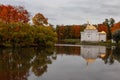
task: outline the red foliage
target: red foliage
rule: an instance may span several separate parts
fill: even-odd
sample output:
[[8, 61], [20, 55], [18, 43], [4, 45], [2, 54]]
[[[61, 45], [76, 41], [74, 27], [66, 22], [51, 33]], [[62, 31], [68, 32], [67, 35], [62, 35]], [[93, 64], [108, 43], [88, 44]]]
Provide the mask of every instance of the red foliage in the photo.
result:
[[28, 11], [23, 8], [24, 7], [18, 6], [4, 5], [0, 5], [0, 20], [6, 23], [15, 22], [21, 22], [25, 23], [29, 21], [29, 15]]
[[99, 32], [103, 31], [107, 32], [107, 26], [103, 24], [98, 24], [98, 30]]
[[76, 26], [75, 31], [75, 37], [78, 38], [80, 37], [80, 26]]

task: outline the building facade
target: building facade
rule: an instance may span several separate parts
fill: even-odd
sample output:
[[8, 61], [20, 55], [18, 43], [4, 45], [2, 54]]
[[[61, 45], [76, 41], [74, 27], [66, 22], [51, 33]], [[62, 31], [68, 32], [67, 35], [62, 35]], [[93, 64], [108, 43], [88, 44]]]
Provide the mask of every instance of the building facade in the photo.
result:
[[90, 41], [94, 42], [95, 40], [95, 42], [106, 41], [106, 33], [104, 31], [100, 32], [99, 33], [95, 26], [91, 25], [87, 25], [87, 26], [84, 31], [85, 32], [81, 32], [81, 41]]

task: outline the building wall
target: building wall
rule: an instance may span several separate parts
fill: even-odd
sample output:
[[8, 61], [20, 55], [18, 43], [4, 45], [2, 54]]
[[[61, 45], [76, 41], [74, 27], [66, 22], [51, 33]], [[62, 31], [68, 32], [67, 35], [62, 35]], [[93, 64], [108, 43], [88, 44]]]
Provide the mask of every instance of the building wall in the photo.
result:
[[100, 34], [99, 37], [99, 41], [106, 41], [106, 34]]
[[84, 32], [81, 32], [81, 41], [106, 41], [106, 34], [101, 34], [96, 30], [84, 30]]
[[97, 30], [86, 30], [83, 32], [81, 32], [81, 41], [99, 41], [99, 32], [98, 34]]

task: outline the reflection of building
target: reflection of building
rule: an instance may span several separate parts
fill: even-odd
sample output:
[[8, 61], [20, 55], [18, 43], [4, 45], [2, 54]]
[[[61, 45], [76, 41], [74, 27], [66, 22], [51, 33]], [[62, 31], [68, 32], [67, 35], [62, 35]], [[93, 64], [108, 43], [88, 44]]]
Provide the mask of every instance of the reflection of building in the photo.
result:
[[81, 48], [81, 55], [87, 62], [88, 63], [93, 62], [99, 57], [105, 57], [106, 51], [106, 47], [102, 46], [94, 46], [86, 45], [82, 45]]
[[104, 31], [100, 32], [99, 33], [95, 26], [91, 25], [88, 24], [84, 31], [85, 32], [81, 32], [81, 41], [106, 41], [106, 33]]

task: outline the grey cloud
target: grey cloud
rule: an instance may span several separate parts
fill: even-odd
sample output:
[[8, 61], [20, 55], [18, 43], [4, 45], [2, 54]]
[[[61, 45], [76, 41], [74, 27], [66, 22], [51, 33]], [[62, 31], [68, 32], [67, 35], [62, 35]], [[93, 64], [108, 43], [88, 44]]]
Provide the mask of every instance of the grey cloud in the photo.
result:
[[91, 22], [95, 23], [99, 23], [105, 19], [106, 18], [112, 17], [116, 19], [116, 20], [120, 20], [119, 18], [120, 14], [119, 15], [120, 11], [119, 9], [120, 7], [120, 1], [118, 0], [23, 0], [25, 1], [17, 0], [1, 0], [1, 3], [8, 4], [6, 3], [17, 5], [24, 5], [28, 10], [31, 14], [32, 17], [35, 13], [41, 12], [42, 13], [49, 19], [50, 23], [55, 24], [76, 24], [85, 23], [88, 18], [89, 20], [90, 18]]
[[106, 15], [109, 15], [120, 16], [119, 12], [120, 14], [120, 10], [118, 9], [120, 9], [120, 5], [117, 4], [119, 3], [116, 4], [112, 5], [114, 4], [109, 5], [111, 4], [102, 4], [101, 7], [103, 10], [101, 10], [102, 13]]

